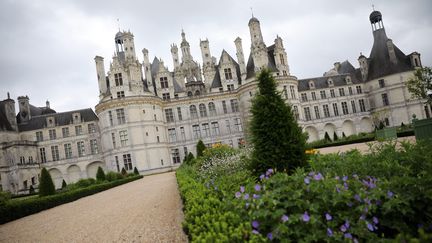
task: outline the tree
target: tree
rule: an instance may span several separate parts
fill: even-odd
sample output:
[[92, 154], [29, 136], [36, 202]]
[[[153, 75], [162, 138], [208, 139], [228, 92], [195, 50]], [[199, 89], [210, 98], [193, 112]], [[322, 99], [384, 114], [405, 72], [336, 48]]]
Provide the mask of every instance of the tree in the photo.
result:
[[197, 158], [203, 156], [203, 153], [206, 148], [206, 147], [202, 141], [203, 140], [199, 140], [196, 146], [197, 154]]
[[185, 156], [183, 163], [187, 164], [191, 164], [194, 159], [194, 155], [190, 152]]
[[127, 174], [127, 172], [125, 168], [123, 167], [121, 171], [121, 174], [124, 176], [128, 175]]
[[305, 152], [306, 146], [306, 139], [297, 123], [290, 106], [286, 104], [276, 89], [276, 83], [269, 70], [263, 70], [258, 77], [258, 86], [259, 90], [252, 102], [252, 109], [251, 107], [252, 119], [250, 124], [251, 138], [254, 149], [252, 154], [251, 169], [254, 174], [258, 176], [270, 168], [291, 173], [298, 167], [302, 167], [306, 165], [306, 156]]
[[414, 77], [410, 78], [406, 83], [408, 89], [411, 94], [412, 94], [413, 98], [423, 99], [428, 100], [425, 102], [432, 105], [432, 68], [430, 67], [422, 67], [424, 68], [419, 68], [415, 70], [414, 75]]
[[336, 131], [334, 131], [333, 137], [333, 141], [337, 141], [338, 139], [338, 137]]
[[39, 194], [41, 197], [55, 194], [55, 187], [51, 177], [49, 173], [46, 169], [47, 168], [43, 168], [41, 171], [41, 176], [39, 188]]
[[326, 141], [331, 142], [331, 139], [328, 133], [326, 131], [325, 134], [324, 138]]
[[66, 188], [67, 184], [63, 178], [62, 185], [62, 189]]
[[99, 166], [97, 171], [96, 176], [97, 181], [104, 181], [105, 179], [105, 174], [102, 168]]
[[139, 175], [139, 172], [135, 166], [134, 168], [134, 173], [135, 175]]

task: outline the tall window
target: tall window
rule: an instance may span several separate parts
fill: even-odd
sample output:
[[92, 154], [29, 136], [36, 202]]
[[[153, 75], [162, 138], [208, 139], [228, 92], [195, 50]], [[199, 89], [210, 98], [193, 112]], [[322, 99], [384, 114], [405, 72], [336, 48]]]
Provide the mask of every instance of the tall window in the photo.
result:
[[207, 113], [206, 106], [204, 104], [200, 104], [199, 106], [200, 116], [203, 117], [207, 117]]
[[320, 119], [320, 115], [319, 108], [318, 106], [314, 106], [315, 117], [316, 119]]
[[365, 104], [364, 100], [362, 99], [360, 99], [359, 102], [360, 111], [363, 112], [365, 112], [366, 111]]
[[114, 77], [116, 86], [120, 86], [123, 85], [122, 74], [123, 73], [118, 73], [114, 74]]
[[168, 81], [167, 77], [161, 77], [160, 80], [161, 88], [163, 89], [168, 88]]
[[113, 118], [112, 111], [108, 111], [110, 125], [113, 126]]
[[306, 121], [310, 121], [311, 120], [311, 116], [310, 109], [309, 107], [305, 107], [304, 110], [305, 115], [305, 119]]
[[59, 153], [58, 146], [51, 146], [52, 160], [53, 161], [58, 161], [59, 159]]
[[62, 127], [62, 132], [63, 138], [69, 137], [69, 128], [68, 127], [64, 127], [63, 129]]
[[127, 146], [128, 144], [128, 135], [127, 130], [121, 130], [123, 131], [119, 131], [119, 135], [121, 144], [121, 146]]
[[185, 130], [184, 127], [180, 127], [181, 138], [183, 142], [184, 141], [186, 140]]
[[384, 88], [385, 87], [385, 83], [384, 79], [377, 80], [379, 81], [379, 86], [380, 88]]
[[210, 136], [210, 130], [209, 125], [208, 123], [204, 123], [202, 124], [203, 130], [203, 137], [207, 137]]
[[231, 106], [232, 112], [239, 112], [238, 100], [236, 99], [231, 99], [230, 102], [231, 102]]
[[292, 99], [296, 99], [295, 87], [292, 85], [290, 85], [290, 91], [291, 97]]
[[232, 77], [232, 73], [230, 68], [226, 68], [227, 69], [224, 69], [225, 78], [226, 80], [230, 80], [234, 79]]
[[215, 104], [212, 102], [211, 101], [208, 105], [209, 109], [209, 112], [210, 116], [215, 116], [217, 115], [216, 110]]
[[132, 170], [132, 166], [131, 155], [129, 154], [124, 154], [123, 157], [124, 167], [127, 171]]
[[163, 93], [162, 96], [163, 100], [170, 100], [170, 94], [168, 93]]
[[180, 157], [179, 149], [172, 149], [172, 153], [173, 163], [176, 164], [181, 162]]
[[339, 115], [338, 107], [337, 103], [333, 103], [332, 105], [333, 107], [334, 115], [337, 116]]
[[283, 88], [283, 92], [285, 99], [288, 99], [288, 95], [287, 86], [284, 86]]
[[316, 93], [315, 92], [311, 92], [312, 100], [316, 100]]
[[192, 119], [194, 119], [198, 118], [198, 115], [197, 110], [195, 105], [191, 105], [190, 108], [190, 114]]
[[226, 126], [226, 130], [227, 134], [231, 134], [231, 130], [230, 121], [229, 120], [225, 120]]
[[240, 132], [244, 130], [242, 128], [241, 119], [239, 118], [234, 118], [234, 124], [235, 130]]
[[222, 103], [224, 114], [227, 114], [228, 112], [227, 108], [226, 101], [222, 101]]
[[325, 90], [321, 90], [320, 93], [321, 99], [326, 99], [326, 94]]
[[325, 105], [323, 105], [324, 116], [327, 118], [330, 117], [329, 107], [326, 103]]
[[174, 142], [172, 143], [176, 142], [177, 138], [176, 137], [176, 132], [175, 128], [170, 128], [169, 130], [168, 128], [169, 142]]
[[194, 139], [198, 139], [201, 138], [200, 128], [199, 125], [192, 125]]
[[40, 148], [40, 155], [41, 163], [45, 163], [47, 161], [46, 158], [46, 153], [45, 148]]
[[76, 136], [83, 134], [82, 133], [82, 126], [80, 125], [76, 126], [75, 127], [75, 132]]
[[167, 123], [168, 122], [174, 122], [174, 116], [173, 112], [171, 108], [167, 109], [165, 109], [165, 114]]
[[89, 125], [88, 123], [88, 132], [91, 133], [95, 133], [96, 131], [96, 127], [94, 123], [90, 123]]
[[119, 125], [122, 124], [126, 123], [125, 122], [125, 116], [124, 109], [122, 108], [120, 109], [116, 109], [117, 121]]
[[227, 86], [227, 90], [230, 91], [234, 91], [235, 87], [234, 89], [234, 84], [228, 84]]
[[331, 88], [330, 93], [331, 98], [335, 98], [335, 92], [333, 88], [332, 90]]
[[118, 156], [115, 156], [115, 160], [117, 169], [117, 172], [120, 172], [120, 169]]
[[352, 110], [352, 112], [355, 113], [357, 112], [356, 107], [355, 101], [353, 99], [351, 102]]
[[383, 93], [382, 95], [381, 93], [383, 104], [383, 106], [388, 106], [389, 104], [388, 96], [387, 93]]
[[72, 150], [71, 145], [69, 142], [68, 144], [64, 144], [64, 148], [65, 154], [66, 159], [68, 159], [72, 158]]
[[349, 95], [353, 95], [353, 92], [352, 87], [348, 87]]
[[341, 102], [343, 113], [345, 115], [347, 115], [349, 113], [348, 110], [347, 102]]
[[362, 92], [361, 86], [356, 86], [356, 88], [357, 94], [361, 94]]
[[306, 102], [308, 100], [307, 95], [306, 93], [302, 93], [301, 96], [301, 100], [302, 102]]
[[36, 137], [37, 141], [43, 141], [43, 135], [42, 131], [38, 131], [37, 133], [36, 131]]
[[112, 140], [113, 148], [116, 148], [116, 140], [115, 133], [111, 133], [112, 137], [111, 135]]
[[293, 112], [296, 119], [297, 121], [299, 118], [299, 114], [298, 107], [297, 106], [293, 106]]
[[212, 133], [215, 137], [216, 136], [220, 135], [220, 131], [218, 122], [213, 122], [211, 123], [212, 127]]
[[345, 96], [345, 93], [344, 88], [339, 88], [339, 95], [341, 96]]
[[78, 156], [81, 157], [85, 155], [85, 152], [84, 141], [81, 141], [77, 142], [77, 144]]
[[181, 107], [177, 107], [178, 119], [180, 121], [182, 121], [182, 116]]
[[280, 62], [282, 65], [285, 65], [285, 61], [284, 56], [283, 54], [279, 54]]
[[55, 129], [51, 129], [50, 131], [49, 129], [49, 136], [50, 140], [52, 140], [56, 139], [56, 130]]

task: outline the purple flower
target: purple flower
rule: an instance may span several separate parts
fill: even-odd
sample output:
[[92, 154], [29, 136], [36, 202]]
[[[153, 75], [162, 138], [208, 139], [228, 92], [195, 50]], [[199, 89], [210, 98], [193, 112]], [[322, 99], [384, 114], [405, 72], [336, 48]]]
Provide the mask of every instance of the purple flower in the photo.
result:
[[387, 192], [387, 197], [390, 198], [392, 198], [394, 195], [394, 193], [390, 191]]
[[254, 188], [256, 191], [260, 191], [261, 190], [261, 186], [258, 184], [256, 184]]
[[352, 207], [353, 205], [353, 203], [349, 202], [347, 204], [348, 207]]
[[258, 234], [260, 233], [256, 230], [252, 230], [252, 233], [254, 234]]
[[347, 227], [346, 229], [345, 225], [342, 225], [341, 224], [340, 229], [342, 232], [346, 232], [347, 231]]
[[352, 239], [352, 235], [350, 233], [346, 233], [345, 232], [344, 237], [348, 239]]
[[374, 229], [373, 225], [368, 222], [367, 223], [367, 227], [369, 231], [374, 231]]
[[379, 222], [378, 218], [377, 217], [373, 217], [372, 219], [374, 224], [378, 224]]
[[353, 241], [354, 243], [358, 243], [358, 242], [357, 238], [354, 238]]
[[310, 185], [310, 181], [309, 177], [307, 177], [304, 179], [304, 183], [308, 185], [309, 183]]
[[333, 231], [329, 228], [327, 228], [327, 234], [329, 237], [333, 236]]
[[345, 190], [348, 190], [348, 185], [345, 181], [344, 183], [344, 186]]
[[348, 180], [348, 176], [343, 176], [342, 180], [344, 181], [344, 182]]
[[245, 208], [248, 208], [250, 204], [248, 203], [246, 203], [245, 206]]
[[361, 198], [357, 193], [354, 197], [355, 200], [361, 202]]
[[338, 186], [336, 186], [336, 190], [339, 194], [340, 192], [340, 190]]
[[302, 217], [302, 218], [304, 222], [308, 222], [310, 219], [310, 217], [307, 212], [305, 212]]
[[244, 193], [245, 189], [245, 187], [244, 186], [240, 186], [240, 192], [243, 193]]
[[273, 169], [271, 169], [271, 168], [267, 170], [266, 175], [269, 176], [274, 172]]
[[273, 236], [271, 232], [267, 234], [267, 238], [270, 240], [274, 239], [273, 238]]
[[321, 173], [317, 173], [319, 174], [314, 175], [314, 180], [319, 181], [317, 180], [322, 180], [323, 178], [322, 174]]
[[261, 179], [259, 180], [263, 180], [265, 177], [265, 176], [263, 173], [262, 176], [261, 174], [259, 178]]
[[281, 218], [281, 221], [284, 223], [289, 220], [289, 217], [288, 216], [284, 214]]
[[253, 228], [256, 229], [258, 229], [259, 225], [259, 222], [255, 220], [256, 221], [252, 221], [252, 223], [251, 223]]
[[348, 230], [350, 226], [350, 225], [348, 220], [346, 220], [344, 224], [344, 225]]
[[236, 192], [235, 195], [236, 198], [240, 198], [241, 197], [241, 193], [240, 192]]
[[326, 213], [325, 216], [327, 221], [328, 221], [332, 220], [332, 216], [330, 214]]
[[249, 194], [247, 192], [244, 196], [244, 200], [248, 200], [249, 198]]
[[311, 176], [315, 175], [315, 172], [311, 171], [313, 172], [309, 172], [308, 175]]
[[253, 199], [258, 199], [260, 196], [256, 194], [253, 194]]
[[363, 213], [360, 217], [361, 220], [365, 220], [366, 219], [366, 215], [364, 214]]

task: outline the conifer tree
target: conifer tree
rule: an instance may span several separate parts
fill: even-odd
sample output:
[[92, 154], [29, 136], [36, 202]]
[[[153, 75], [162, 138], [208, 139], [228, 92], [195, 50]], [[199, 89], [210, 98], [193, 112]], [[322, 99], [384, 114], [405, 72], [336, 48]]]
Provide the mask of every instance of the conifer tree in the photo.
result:
[[139, 175], [139, 172], [135, 166], [134, 168], [134, 173], [135, 175]]
[[335, 138], [332, 140], [337, 141], [338, 139], [338, 137], [336, 132], [335, 130], [333, 137]]
[[306, 144], [305, 137], [302, 132], [295, 119], [290, 105], [286, 104], [276, 89], [276, 83], [269, 70], [263, 70], [258, 77], [258, 82], [259, 91], [254, 98], [251, 110], [252, 116], [250, 129], [251, 133], [251, 140], [254, 147], [251, 166], [252, 172], [257, 176], [271, 168], [292, 173], [296, 167], [302, 167], [306, 165], [306, 153], [305, 155]]
[[324, 138], [326, 141], [331, 142], [331, 139], [328, 133], [326, 131], [325, 134]]
[[196, 146], [197, 152], [197, 158], [203, 156], [203, 153], [206, 148], [206, 147], [202, 141], [203, 140], [199, 140]]
[[63, 178], [62, 185], [62, 189], [66, 188], [67, 184]]
[[96, 176], [97, 181], [104, 181], [105, 179], [105, 174], [102, 168], [99, 166], [97, 171]]
[[55, 194], [55, 187], [51, 177], [49, 173], [46, 169], [47, 168], [43, 168], [41, 171], [41, 176], [39, 188], [39, 195], [42, 196], [46, 196]]
[[128, 175], [127, 174], [127, 172], [125, 168], [123, 167], [121, 171], [121, 174], [124, 176]]

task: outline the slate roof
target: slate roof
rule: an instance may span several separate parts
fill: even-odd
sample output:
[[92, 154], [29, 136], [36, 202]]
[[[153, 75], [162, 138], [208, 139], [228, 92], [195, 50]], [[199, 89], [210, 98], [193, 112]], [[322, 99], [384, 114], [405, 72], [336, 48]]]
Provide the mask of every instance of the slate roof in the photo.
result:
[[[275, 45], [274, 44], [268, 47], [267, 46], [268, 64], [268, 69], [273, 72], [277, 72], [278, 70], [276, 67], [274, 57], [274, 49]], [[252, 53], [250, 53], [246, 67], [246, 74], [247, 72], [246, 78], [256, 77], [255, 76], [255, 65], [252, 57]]]

